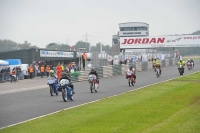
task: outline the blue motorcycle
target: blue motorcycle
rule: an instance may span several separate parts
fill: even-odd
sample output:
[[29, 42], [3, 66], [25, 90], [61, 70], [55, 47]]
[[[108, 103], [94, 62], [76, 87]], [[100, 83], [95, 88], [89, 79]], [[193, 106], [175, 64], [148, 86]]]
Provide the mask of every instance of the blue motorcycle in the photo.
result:
[[56, 94], [57, 96], [59, 92], [58, 91], [59, 84], [58, 86], [57, 82], [57, 78], [53, 77], [49, 77], [48, 80], [47, 84], [49, 85], [50, 91], [50, 95], [52, 96]]
[[68, 85], [72, 84], [68, 81], [70, 80], [64, 79], [63, 78], [60, 82], [60, 86], [62, 93], [62, 97], [65, 103], [66, 102], [69, 100], [73, 101], [74, 97], [73, 91], [71, 87]]

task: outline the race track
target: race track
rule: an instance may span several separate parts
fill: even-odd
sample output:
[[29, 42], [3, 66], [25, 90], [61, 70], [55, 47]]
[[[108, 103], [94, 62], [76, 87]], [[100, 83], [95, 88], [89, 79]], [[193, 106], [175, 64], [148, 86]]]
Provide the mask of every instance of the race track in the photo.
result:
[[[162, 69], [162, 74], [160, 78], [157, 78], [154, 71], [145, 71], [136, 73], [137, 78], [135, 86], [131, 87], [128, 86], [127, 80], [124, 75], [109, 78], [101, 79], [100, 82], [100, 87], [97, 93], [91, 93], [89, 89], [89, 85], [87, 81], [79, 82], [74, 84], [76, 93], [74, 97], [74, 101], [64, 102], [60, 92], [58, 96], [51, 97], [49, 91], [48, 87], [40, 89], [20, 92], [16, 92], [7, 94], [0, 95], [0, 128], [7, 126], [30, 119], [37, 117], [54, 112], [60, 110], [75, 106], [103, 98], [111, 96], [118, 94], [138, 88], [159, 82], [173, 78], [179, 77], [179, 72], [178, 74], [177, 66], [170, 66]], [[184, 75], [195, 72], [200, 70], [200, 61], [195, 61], [195, 68], [190, 71], [186, 69]]]

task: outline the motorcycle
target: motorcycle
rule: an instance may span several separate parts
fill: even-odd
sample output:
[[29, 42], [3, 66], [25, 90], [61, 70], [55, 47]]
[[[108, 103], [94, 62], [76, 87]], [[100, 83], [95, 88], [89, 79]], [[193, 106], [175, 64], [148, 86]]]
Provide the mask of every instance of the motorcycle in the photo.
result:
[[184, 69], [183, 65], [179, 65], [178, 71], [179, 69], [180, 76], [183, 75], [184, 71]]
[[156, 72], [157, 78], [160, 77], [160, 69], [158, 68], [156, 68]]
[[58, 93], [58, 89], [57, 78], [53, 77], [49, 77], [48, 82], [47, 80], [47, 85], [49, 85], [50, 91], [50, 95], [53, 96], [54, 94], [58, 95], [59, 91]]
[[62, 97], [65, 103], [66, 102], [69, 100], [73, 101], [74, 97], [73, 91], [71, 87], [68, 85], [70, 84], [69, 80], [65, 79], [62, 79], [60, 82], [60, 88], [62, 92]]
[[128, 80], [128, 85], [131, 86], [131, 85], [134, 86], [134, 81], [133, 72], [132, 71], [128, 71], [126, 76]]
[[191, 70], [193, 65], [191, 62], [187, 62], [187, 66], [188, 70]]
[[88, 76], [89, 83], [90, 85], [90, 89], [91, 93], [97, 92], [98, 84], [96, 80], [96, 76], [92, 74]]

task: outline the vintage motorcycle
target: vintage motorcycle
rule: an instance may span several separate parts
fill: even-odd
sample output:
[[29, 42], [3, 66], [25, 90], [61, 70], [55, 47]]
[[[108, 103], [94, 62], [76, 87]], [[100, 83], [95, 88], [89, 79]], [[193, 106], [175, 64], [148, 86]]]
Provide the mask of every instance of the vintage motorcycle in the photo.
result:
[[69, 100], [73, 101], [74, 97], [74, 94], [72, 89], [69, 85], [73, 83], [68, 82], [70, 81], [66, 79], [62, 79], [60, 82], [60, 86], [59, 89], [61, 89], [62, 93], [62, 97], [65, 103], [66, 102]]
[[193, 65], [192, 62], [187, 62], [187, 66], [188, 70], [191, 70]]
[[59, 84], [58, 86], [57, 82], [57, 78], [53, 77], [49, 77], [47, 83], [48, 86], [49, 84], [50, 92], [51, 97], [52, 96], [56, 94], [57, 96], [59, 92], [58, 91]]
[[184, 70], [184, 66], [183, 65], [179, 65], [178, 69], [181, 77], [182, 74], [183, 76]]
[[128, 71], [126, 74], [126, 76], [128, 80], [128, 85], [131, 86], [131, 85], [134, 86], [134, 73], [132, 71]]
[[91, 73], [88, 77], [88, 80], [90, 85], [90, 89], [91, 93], [97, 92], [98, 84], [96, 80], [96, 76], [92, 74]]

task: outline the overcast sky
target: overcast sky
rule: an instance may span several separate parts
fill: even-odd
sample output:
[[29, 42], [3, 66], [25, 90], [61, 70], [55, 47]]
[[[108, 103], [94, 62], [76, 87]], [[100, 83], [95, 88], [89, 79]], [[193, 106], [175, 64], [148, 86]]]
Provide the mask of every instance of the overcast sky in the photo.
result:
[[93, 45], [99, 42], [111, 45], [112, 43], [112, 35], [117, 33], [119, 29], [118, 24], [126, 22], [145, 22], [149, 24], [150, 28], [149, 27], [150, 36], [166, 35], [171, 34], [184, 34], [191, 33], [197, 30], [200, 30], [200, 0], [0, 0], [0, 39], [9, 39], [22, 44], [25, 40], [36, 46], [43, 48], [48, 44], [52, 42], [69, 43], [69, 45], [74, 45], [77, 41], [81, 40], [85, 41], [85, 35], [87, 32], [89, 42]]

